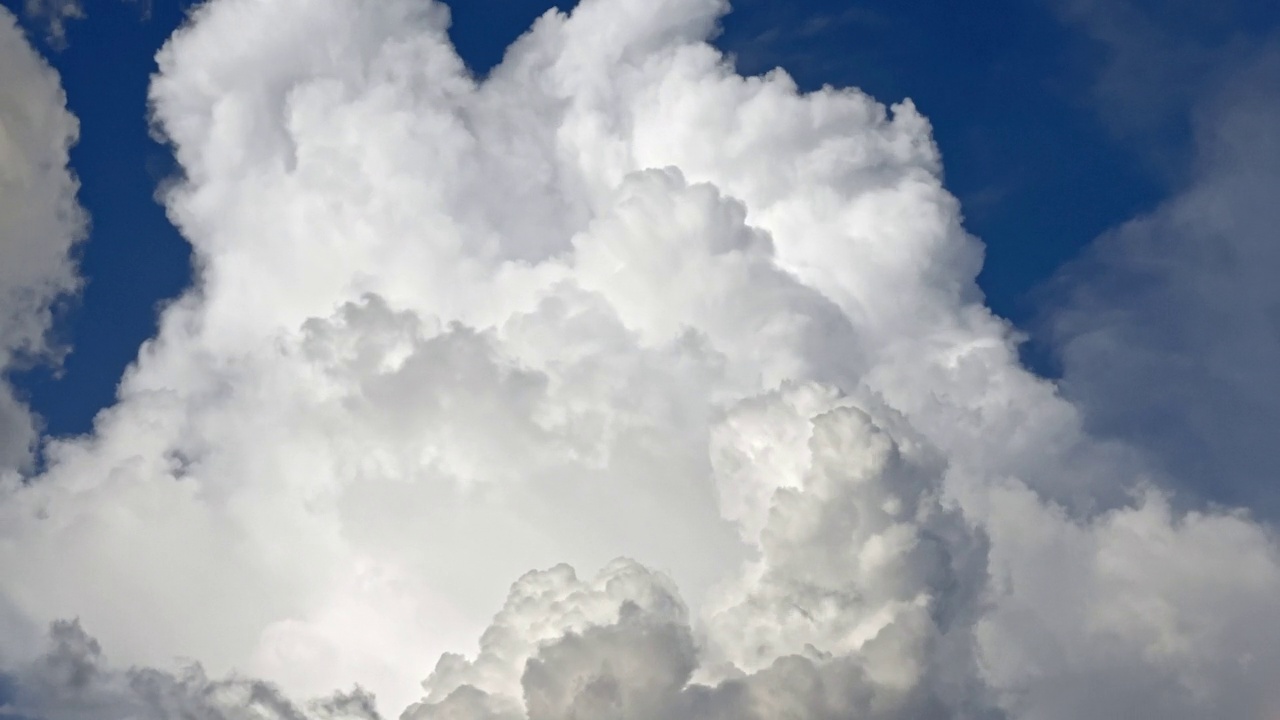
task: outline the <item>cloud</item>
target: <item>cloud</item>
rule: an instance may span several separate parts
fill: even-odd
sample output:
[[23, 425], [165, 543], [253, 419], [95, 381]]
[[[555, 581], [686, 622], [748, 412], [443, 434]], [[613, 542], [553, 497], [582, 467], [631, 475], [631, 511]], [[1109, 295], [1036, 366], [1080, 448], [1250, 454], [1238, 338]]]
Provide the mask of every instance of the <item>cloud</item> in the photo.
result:
[[981, 663], [989, 682], [1003, 693], [1003, 705], [1013, 717], [1068, 718], [1091, 716], [1262, 718], [1274, 715], [1277, 698], [1269, 683], [1277, 663], [1273, 596], [1280, 588], [1280, 559], [1273, 531], [1235, 513], [1176, 513], [1159, 492], [1139, 496], [1134, 506], [1104, 513], [1085, 522], [1072, 521], [1042, 504], [1023, 488], [1009, 487], [992, 494], [994, 522], [989, 524], [993, 593], [999, 600], [977, 624]]
[[1053, 289], [1056, 310], [1051, 325], [1061, 348], [1066, 392], [1088, 410], [1097, 431], [1124, 438], [1142, 449], [1191, 495], [1226, 504], [1247, 506], [1273, 519], [1280, 510], [1280, 496], [1274, 488], [1280, 461], [1267, 432], [1279, 419], [1280, 387], [1272, 370], [1280, 359], [1280, 295], [1273, 288], [1271, 269], [1280, 261], [1274, 228], [1280, 217], [1271, 198], [1280, 183], [1280, 149], [1270, 128], [1280, 116], [1280, 97], [1274, 89], [1280, 77], [1280, 43], [1274, 42], [1234, 69], [1230, 81], [1204, 100], [1196, 115], [1195, 164], [1188, 183], [1157, 209], [1118, 228], [1098, 240], [1078, 263], [1064, 271]]
[[36, 717], [92, 718], [110, 720], [197, 717], [230, 720], [268, 719], [273, 720], [380, 720], [371, 697], [360, 689], [297, 706], [270, 684], [254, 680], [235, 678], [210, 680], [198, 665], [191, 665], [176, 674], [149, 669], [115, 670], [109, 666], [99, 644], [82, 629], [78, 621], [61, 621], [50, 625], [48, 650], [16, 678], [17, 692], [0, 711], [3, 717], [24, 717], [29, 711]]
[[24, 13], [30, 19], [38, 21], [47, 26], [46, 41], [55, 49], [63, 49], [67, 46], [66, 24], [69, 20], [84, 19], [86, 15], [83, 6], [79, 0], [25, 0]]
[[1144, 160], [1167, 179], [1176, 183], [1186, 182], [1195, 160], [1192, 138], [1195, 131], [1193, 118], [1206, 98], [1213, 96], [1260, 52], [1273, 43], [1279, 20], [1269, 3], [1243, 0], [1225, 3], [1212, 10], [1200, 3], [1139, 0], [1100, 2], [1096, 0], [1053, 0], [1049, 4], [1064, 22], [1080, 31], [1092, 41], [1088, 50], [1092, 98], [1101, 119], [1117, 137], [1124, 140], [1124, 149], [1137, 150]]
[[[727, 8], [717, 0], [592, 0], [542, 17], [483, 82], [471, 76], [450, 47], [444, 6], [407, 0], [211, 0], [161, 51], [151, 110], [184, 170], [164, 201], [199, 262], [196, 285], [168, 309], [89, 437], [48, 440], [45, 473], [6, 484], [0, 506], [0, 613], [20, 713], [55, 720], [103, 707], [100, 717], [371, 717], [365, 692], [310, 704], [299, 700], [359, 684], [384, 712], [416, 720], [705, 717], [884, 718], [1262, 717], [1274, 710], [1280, 553], [1269, 529], [1236, 512], [1179, 513], [1141, 449], [1085, 431], [1082, 411], [1017, 363], [1016, 333], [987, 310], [975, 282], [983, 247], [964, 231], [926, 121], [908, 101], [888, 108], [854, 89], [800, 94], [785, 72], [742, 78], [706, 40]], [[91, 667], [81, 690], [65, 668]], [[182, 670], [173, 657], [198, 659], [201, 670]]]
[[[66, 109], [66, 101], [57, 73], [33, 50], [11, 13], [0, 8], [0, 255], [0, 374], [21, 364], [58, 358], [56, 349], [50, 346], [46, 335], [52, 322], [54, 303], [63, 295], [76, 289], [79, 281], [69, 252], [84, 235], [86, 218], [74, 199], [79, 185], [67, 168], [68, 152], [78, 135], [78, 122]], [[5, 380], [0, 379], [0, 477], [28, 465], [36, 440], [36, 421]]]
[[[68, 47], [67, 26], [70, 20], [85, 20], [88, 16], [81, 0], [24, 0], [23, 11], [26, 18], [45, 27], [45, 39], [51, 49], [58, 51], [64, 50]], [[152, 12], [152, 0], [122, 0], [137, 6], [142, 20], [149, 20]]]

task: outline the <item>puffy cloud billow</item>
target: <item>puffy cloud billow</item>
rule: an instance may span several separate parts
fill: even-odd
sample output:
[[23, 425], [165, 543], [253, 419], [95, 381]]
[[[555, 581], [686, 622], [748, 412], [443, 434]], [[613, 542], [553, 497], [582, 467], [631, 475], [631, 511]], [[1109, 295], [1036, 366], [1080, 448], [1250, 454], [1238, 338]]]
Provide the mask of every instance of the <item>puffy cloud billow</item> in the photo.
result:
[[745, 78], [707, 41], [727, 7], [721, 0], [584, 0], [572, 14], [545, 14], [485, 79], [472, 76], [449, 44], [447, 8], [424, 0], [208, 0], [160, 53], [151, 111], [184, 170], [164, 201], [197, 258], [198, 281], [164, 316], [90, 436], [46, 440], [47, 468], [38, 476], [7, 476], [0, 501], [0, 619], [5, 630], [5, 714], [26, 718], [152, 718], [488, 720], [805, 718], [1074, 720], [1083, 717], [1267, 719], [1280, 711], [1280, 549], [1271, 528], [1239, 510], [1179, 511], [1165, 469], [1129, 443], [1086, 432], [1083, 412], [1018, 363], [1015, 330], [986, 309], [975, 282], [983, 247], [964, 231], [926, 121], [908, 101], [888, 108], [854, 89], [800, 93], [785, 72]]

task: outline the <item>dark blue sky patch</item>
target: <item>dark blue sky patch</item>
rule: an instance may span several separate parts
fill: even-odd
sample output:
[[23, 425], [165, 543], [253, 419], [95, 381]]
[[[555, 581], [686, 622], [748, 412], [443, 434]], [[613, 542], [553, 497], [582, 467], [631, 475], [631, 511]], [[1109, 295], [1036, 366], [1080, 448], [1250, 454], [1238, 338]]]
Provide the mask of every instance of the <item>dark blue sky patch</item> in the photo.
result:
[[450, 3], [452, 24], [450, 35], [459, 54], [477, 75], [482, 76], [501, 61], [508, 46], [527, 31], [538, 17], [554, 7], [564, 11], [570, 10], [578, 3], [570, 0], [552, 3], [545, 0], [467, 0]]

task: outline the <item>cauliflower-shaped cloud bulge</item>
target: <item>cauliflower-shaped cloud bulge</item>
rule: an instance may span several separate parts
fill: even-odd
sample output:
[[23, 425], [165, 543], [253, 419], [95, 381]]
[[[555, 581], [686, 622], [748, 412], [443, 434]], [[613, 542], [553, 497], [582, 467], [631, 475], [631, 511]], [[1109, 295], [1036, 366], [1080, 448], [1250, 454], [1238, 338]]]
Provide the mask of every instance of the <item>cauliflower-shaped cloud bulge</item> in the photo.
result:
[[[185, 172], [164, 196], [171, 217], [194, 248], [196, 285], [168, 310], [89, 437], [49, 441], [45, 472], [6, 484], [0, 508], [0, 617], [6, 621], [9, 711], [31, 718], [371, 718], [404, 710], [404, 720], [523, 720], [705, 718], [889, 719], [1264, 718], [1280, 709], [1280, 552], [1269, 529], [1239, 512], [1178, 513], [1138, 451], [1083, 431], [1080, 412], [1018, 363], [1013, 329], [986, 309], [975, 281], [983, 253], [944, 186], [928, 123], [908, 101], [888, 108], [854, 89], [800, 93], [784, 71], [746, 78], [707, 41], [728, 6], [718, 0], [592, 0], [542, 17], [485, 79], [471, 76], [448, 43], [446, 7], [426, 0], [208, 0], [160, 53], [152, 109]], [[52, 647], [37, 636], [52, 621]]]

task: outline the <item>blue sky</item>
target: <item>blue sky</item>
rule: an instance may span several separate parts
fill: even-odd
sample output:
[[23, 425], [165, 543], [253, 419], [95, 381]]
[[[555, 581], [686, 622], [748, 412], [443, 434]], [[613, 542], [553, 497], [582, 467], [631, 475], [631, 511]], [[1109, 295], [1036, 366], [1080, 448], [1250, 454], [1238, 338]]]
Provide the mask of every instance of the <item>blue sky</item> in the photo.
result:
[[[993, 309], [1029, 330], [1037, 308], [1029, 293], [1102, 231], [1154, 206], [1169, 189], [1168, 179], [1151, 166], [1140, 143], [1111, 129], [1092, 89], [1107, 65], [1108, 50], [1062, 18], [1049, 3], [990, 0], [960, 5], [924, 1], [847, 3], [738, 1], [717, 44], [736, 55], [741, 72], [758, 73], [782, 65], [808, 90], [827, 84], [855, 86], [886, 102], [911, 97], [931, 121], [944, 158], [948, 188], [963, 202], [967, 228], [987, 244], [987, 256], [980, 282]], [[82, 182], [81, 200], [93, 219], [92, 240], [83, 248], [82, 271], [88, 281], [81, 299], [69, 306], [57, 334], [75, 348], [56, 377], [43, 367], [16, 377], [52, 434], [86, 433], [96, 412], [111, 402], [119, 375], [153, 331], [157, 304], [175, 296], [189, 281], [187, 248], [154, 199], [155, 186], [172, 170], [172, 158], [148, 134], [145, 97], [155, 53], [185, 16], [188, 1], [156, 0], [146, 13], [137, 3], [105, 2], [89, 9], [89, 18], [67, 22], [67, 48], [47, 53], [65, 83], [70, 108], [81, 120], [81, 137], [71, 161]], [[482, 71], [499, 61], [507, 45], [552, 4], [527, 0], [472, 0], [454, 4], [453, 39], [469, 66]], [[1028, 361], [1045, 374], [1057, 372], [1049, 352], [1033, 343], [1026, 348]], [[1174, 136], [1159, 153], [1184, 154], [1186, 137]], [[39, 19], [29, 23], [33, 36], [43, 35]], [[1247, 32], [1258, 26], [1241, 22], [1230, 30]], [[4, 0], [5, 5], [20, 13], [21, 1]]]

